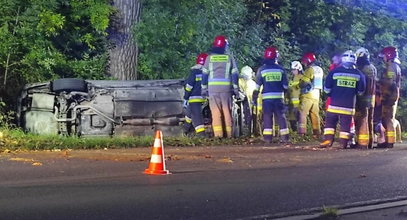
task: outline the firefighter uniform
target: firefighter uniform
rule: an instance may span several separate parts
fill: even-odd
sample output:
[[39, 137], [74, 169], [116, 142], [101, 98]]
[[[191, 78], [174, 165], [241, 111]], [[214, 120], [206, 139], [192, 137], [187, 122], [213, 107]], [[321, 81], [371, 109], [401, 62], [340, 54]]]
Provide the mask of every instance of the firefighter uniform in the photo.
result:
[[299, 118], [300, 98], [301, 91], [299, 86], [301, 77], [302, 77], [302, 66], [300, 62], [298, 61], [293, 61], [291, 67], [291, 69], [293, 73], [289, 82], [288, 93], [289, 113], [288, 117], [291, 127], [292, 131], [297, 131], [297, 126]]
[[[301, 92], [300, 101], [301, 105], [300, 109], [299, 126], [298, 134], [305, 134], [307, 126], [307, 116], [310, 115], [311, 123], [314, 136], [319, 136], [321, 131], [320, 125], [319, 106], [320, 94], [323, 87], [323, 72], [322, 68], [314, 64], [315, 59], [315, 55], [311, 53], [305, 53], [302, 59], [302, 63], [307, 66], [302, 77], [300, 81]], [[303, 62], [308, 59], [308, 62]]]
[[382, 97], [382, 122], [386, 130], [385, 137], [386, 135], [386, 142], [391, 148], [395, 142], [396, 137], [395, 136], [395, 127], [394, 120], [396, 113], [397, 104], [399, 97], [400, 83], [401, 71], [400, 67], [397, 63], [393, 62], [388, 62], [390, 63], [386, 63], [386, 71], [382, 76], [380, 80], [380, 85]]
[[197, 135], [200, 136], [204, 136], [205, 132], [205, 128], [204, 123], [202, 112], [202, 104], [206, 101], [201, 95], [202, 66], [201, 64], [197, 64], [191, 68], [191, 72], [186, 81], [185, 90], [184, 100], [188, 102], [186, 110], [186, 129], [184, 130], [188, 131], [192, 124]]
[[332, 145], [337, 124], [339, 120], [340, 126], [340, 133], [339, 137], [341, 146], [346, 148], [350, 139], [350, 129], [352, 118], [355, 112], [356, 96], [364, 93], [365, 87], [365, 77], [360, 71], [355, 68], [353, 62], [348, 61], [348, 59], [355, 61], [355, 56], [352, 51], [348, 51], [343, 54], [343, 61], [344, 65], [333, 70], [329, 74], [326, 78], [324, 90], [326, 93], [330, 94], [331, 102], [327, 109], [324, 133], [324, 140], [319, 147], [328, 147]]
[[375, 67], [370, 63], [369, 58], [369, 54], [366, 48], [361, 48], [356, 51], [357, 59], [357, 66], [360, 71], [364, 74], [366, 81], [366, 87], [365, 91], [363, 95], [357, 97], [356, 108], [356, 112], [354, 117], [356, 133], [357, 142], [357, 146], [363, 148], [372, 147], [373, 141], [374, 131], [373, 120], [375, 101], [376, 85], [377, 71]]
[[224, 133], [228, 137], [232, 137], [232, 118], [231, 116], [232, 100], [233, 95], [239, 96], [238, 79], [238, 71], [234, 57], [229, 54], [225, 54], [225, 49], [227, 42], [225, 36], [219, 36], [215, 38], [213, 45], [212, 53], [206, 59], [202, 72], [203, 72], [202, 83], [202, 96], [209, 96], [209, 102], [212, 118], [212, 125], [215, 137], [224, 137]]
[[383, 58], [386, 65], [386, 70], [381, 76], [379, 81], [381, 100], [382, 108], [381, 121], [385, 129], [385, 136], [386, 142], [380, 145], [378, 143], [378, 147], [393, 147], [396, 138], [395, 129], [395, 119], [397, 104], [399, 97], [400, 91], [401, 75], [400, 62], [398, 56], [398, 50], [394, 47], [390, 46], [382, 49], [381, 53], [378, 55]]
[[257, 88], [253, 95], [253, 99], [256, 100], [260, 87], [263, 86], [262, 92], [263, 112], [263, 137], [265, 142], [269, 144], [272, 140], [273, 128], [273, 113], [275, 117], [280, 129], [281, 142], [287, 142], [289, 131], [287, 127], [287, 123], [285, 114], [286, 110], [286, 107], [284, 103], [284, 93], [288, 88], [288, 80], [283, 68], [275, 62], [278, 56], [277, 48], [273, 47], [268, 47], [265, 52], [265, 59], [262, 66], [257, 70], [256, 79]]

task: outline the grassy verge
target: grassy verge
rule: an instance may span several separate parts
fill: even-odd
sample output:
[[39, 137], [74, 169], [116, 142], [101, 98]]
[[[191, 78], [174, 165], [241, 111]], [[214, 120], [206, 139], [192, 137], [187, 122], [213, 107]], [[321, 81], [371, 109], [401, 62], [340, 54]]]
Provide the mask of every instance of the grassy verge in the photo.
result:
[[[0, 152], [7, 150], [13, 151], [16, 150], [42, 150], [65, 149], [102, 149], [107, 148], [111, 149], [120, 148], [148, 147], [152, 145], [153, 141], [153, 137], [148, 136], [130, 137], [103, 137], [89, 138], [67, 137], [52, 135], [37, 135], [26, 133], [17, 129], [0, 129]], [[164, 137], [164, 145], [167, 146], [188, 147], [199, 146], [235, 145], [254, 145], [262, 143], [261, 137], [253, 138], [246, 137], [226, 139], [209, 138], [205, 139], [193, 137]], [[311, 140], [311, 138], [307, 136], [303, 137], [292, 135], [291, 140], [294, 144], [307, 142]], [[275, 138], [276, 143], [279, 138]]]

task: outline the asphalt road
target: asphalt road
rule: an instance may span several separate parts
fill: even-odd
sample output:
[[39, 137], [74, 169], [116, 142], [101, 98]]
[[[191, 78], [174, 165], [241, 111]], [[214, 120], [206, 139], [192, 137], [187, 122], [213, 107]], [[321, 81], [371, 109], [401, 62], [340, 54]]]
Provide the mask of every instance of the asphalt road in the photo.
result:
[[173, 174], [164, 176], [153, 176], [142, 174], [148, 163], [150, 149], [144, 149], [43, 152], [13, 152], [0, 154], [0, 219], [214, 219], [267, 218], [278, 213], [289, 213], [307, 209], [381, 200], [407, 196], [407, 145], [398, 145], [394, 149], [354, 150], [346, 150], [336, 149], [320, 150], [305, 146], [287, 148], [283, 147], [266, 147], [258, 146], [242, 147], [230, 146], [226, 147], [166, 148], [167, 159], [167, 167]]

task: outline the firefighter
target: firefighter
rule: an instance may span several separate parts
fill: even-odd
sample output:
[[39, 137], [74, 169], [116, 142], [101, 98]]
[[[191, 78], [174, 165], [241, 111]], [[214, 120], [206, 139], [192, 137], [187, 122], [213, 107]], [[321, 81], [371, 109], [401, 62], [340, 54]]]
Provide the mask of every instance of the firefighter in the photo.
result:
[[206, 59], [204, 66], [202, 70], [203, 74], [202, 81], [202, 97], [209, 97], [209, 102], [212, 118], [212, 125], [215, 137], [232, 137], [232, 119], [231, 115], [232, 101], [232, 95], [239, 97], [238, 76], [238, 71], [234, 57], [230, 53], [226, 54], [225, 52], [228, 44], [226, 37], [220, 35], [215, 38], [211, 53]]
[[254, 105], [256, 105], [260, 87], [263, 86], [262, 92], [263, 118], [264, 127], [263, 130], [263, 138], [266, 143], [272, 143], [273, 113], [280, 128], [280, 134], [281, 142], [288, 143], [288, 137], [289, 131], [287, 127], [286, 116], [285, 117], [286, 108], [284, 101], [284, 93], [288, 88], [288, 84], [287, 77], [282, 67], [277, 64], [279, 54], [276, 47], [267, 47], [264, 53], [263, 65], [258, 70], [256, 74], [256, 81], [257, 87], [253, 94]]
[[247, 99], [243, 100], [243, 101], [248, 104], [242, 105], [246, 124], [247, 123], [249, 125], [251, 134], [254, 134], [256, 130], [253, 123], [257, 123], [257, 111], [252, 104], [252, 98], [253, 92], [256, 88], [256, 84], [254, 80], [253, 79], [255, 74], [251, 67], [246, 65], [241, 70], [239, 80], [239, 88], [244, 94], [246, 98]]
[[319, 101], [320, 97], [320, 93], [322, 89], [323, 73], [323, 69], [315, 64], [316, 58], [313, 53], [305, 53], [302, 58], [301, 61], [305, 69], [304, 73], [300, 81], [301, 94], [300, 99], [301, 105], [300, 110], [299, 127], [298, 134], [303, 135], [306, 133], [307, 117], [309, 114], [311, 120], [313, 136], [315, 138], [319, 137], [320, 133]]
[[299, 85], [303, 72], [302, 64], [298, 61], [293, 61], [291, 64], [291, 74], [292, 72], [291, 78], [289, 82], [288, 97], [289, 95], [289, 116], [288, 116], [292, 131], [297, 131], [297, 125], [299, 117], [300, 97], [300, 93], [301, 93]]
[[240, 90], [244, 93], [248, 100], [248, 102], [251, 108], [252, 101], [252, 98], [253, 92], [256, 88], [256, 84], [254, 80], [253, 79], [255, 74], [251, 67], [246, 65], [241, 69], [239, 81], [239, 86]]
[[354, 117], [356, 134], [357, 143], [355, 147], [361, 148], [363, 149], [372, 147], [373, 143], [374, 130], [373, 123], [373, 118], [375, 101], [376, 85], [377, 71], [374, 65], [370, 63], [370, 54], [367, 49], [362, 47], [356, 51], [357, 65], [357, 69], [361, 71], [365, 75], [366, 85], [365, 91], [363, 95], [357, 97], [356, 106], [356, 112]]
[[359, 94], [363, 94], [365, 89], [365, 77], [360, 71], [356, 69], [356, 55], [350, 50], [343, 53], [342, 58], [342, 66], [339, 67], [330, 72], [326, 78], [324, 89], [325, 92], [329, 94], [331, 98], [331, 102], [327, 109], [324, 133], [324, 140], [319, 146], [323, 148], [330, 147], [333, 142], [335, 131], [338, 121], [340, 124], [340, 135], [339, 135], [341, 147], [346, 148], [350, 139], [350, 126], [355, 110], [356, 96]]
[[185, 129], [186, 133], [193, 127], [197, 136], [201, 137], [205, 137], [205, 129], [203, 117], [202, 112], [202, 104], [206, 101], [201, 95], [201, 91], [202, 69], [208, 54], [202, 53], [197, 56], [196, 61], [196, 65], [193, 66], [189, 75], [186, 81], [184, 99], [184, 108], [186, 108], [186, 115], [185, 117], [186, 121], [184, 129]]
[[381, 91], [382, 116], [382, 121], [383, 125], [386, 130], [385, 137], [386, 135], [386, 142], [382, 144], [378, 145], [378, 147], [384, 147], [392, 148], [395, 142], [395, 131], [394, 120], [396, 113], [397, 104], [399, 97], [400, 92], [401, 70], [399, 65], [400, 63], [397, 50], [395, 47], [390, 46], [382, 49], [381, 53], [378, 55], [383, 58], [383, 60], [386, 66], [386, 70], [385, 71], [380, 78], [379, 82]]

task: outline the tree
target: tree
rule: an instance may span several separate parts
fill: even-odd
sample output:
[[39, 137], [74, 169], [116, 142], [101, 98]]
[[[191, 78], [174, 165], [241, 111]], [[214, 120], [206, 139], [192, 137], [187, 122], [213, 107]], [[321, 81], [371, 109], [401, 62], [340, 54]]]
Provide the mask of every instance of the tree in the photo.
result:
[[109, 50], [109, 74], [117, 79], [126, 80], [133, 80], [138, 78], [137, 72], [138, 52], [137, 44], [134, 40], [132, 28], [139, 21], [140, 17], [141, 5], [139, 0], [114, 0], [112, 5], [117, 9], [115, 14], [112, 19], [109, 36], [112, 46]]

